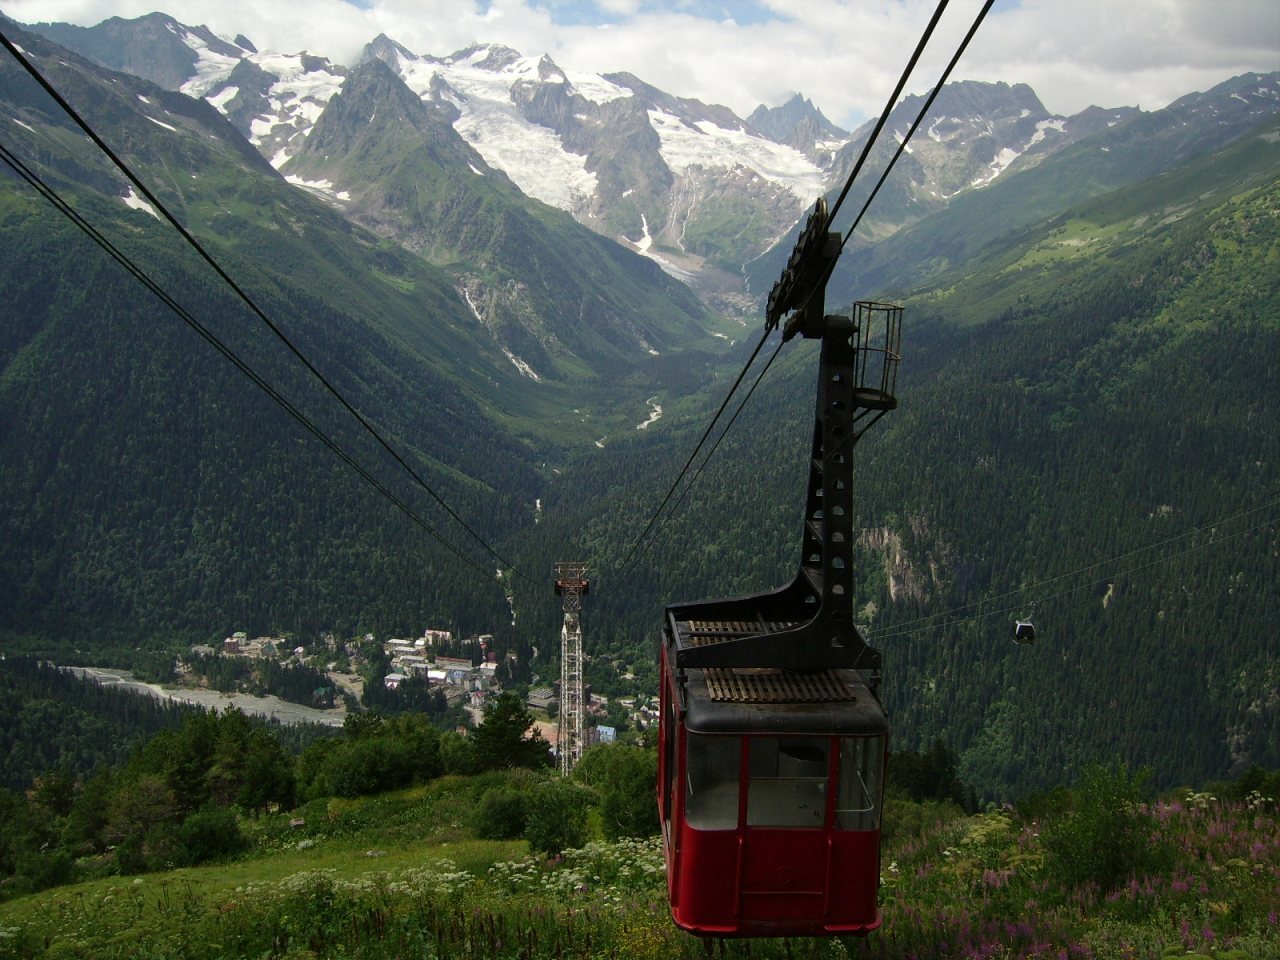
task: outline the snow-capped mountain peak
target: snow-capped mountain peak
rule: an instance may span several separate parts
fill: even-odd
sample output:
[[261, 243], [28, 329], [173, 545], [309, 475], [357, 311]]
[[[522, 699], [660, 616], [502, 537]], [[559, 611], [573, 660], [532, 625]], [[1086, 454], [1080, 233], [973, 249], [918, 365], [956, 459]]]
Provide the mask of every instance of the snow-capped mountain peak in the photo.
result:
[[[504, 172], [525, 194], [570, 213], [580, 222], [653, 259], [672, 274], [723, 289], [740, 269], [788, 231], [816, 197], [842, 185], [871, 125], [848, 136], [799, 93], [779, 108], [760, 107], [745, 121], [727, 108], [669, 94], [628, 73], [590, 74], [563, 68], [548, 55], [529, 56], [507, 46], [478, 43], [444, 56], [417, 54], [383, 33], [366, 45], [360, 63], [381, 60], [419, 100], [432, 105], [491, 169]], [[131, 21], [111, 20], [92, 28], [43, 24], [45, 34], [107, 65], [208, 100], [279, 170], [295, 157], [334, 96], [343, 89], [352, 71], [316, 56], [259, 51], [243, 36], [231, 41], [203, 27], [187, 27], [161, 13]], [[882, 237], [946, 205], [954, 196], [1031, 166], [1061, 147], [1127, 120], [1136, 110], [1089, 110], [1070, 118], [1050, 116], [1027, 85], [961, 82], [944, 89], [865, 228]], [[923, 99], [913, 95], [894, 108], [886, 138], [872, 155], [884, 157], [902, 140]], [[1236, 100], [1265, 109], [1275, 86], [1260, 78], [1235, 90]], [[323, 169], [309, 169], [311, 181], [331, 182]], [[1190, 100], [1185, 109], [1217, 109], [1215, 100], [1202, 107]]]
[[225, 115], [277, 169], [295, 153], [331, 99], [342, 87], [348, 71], [321, 58], [304, 53], [289, 55], [266, 51], [245, 54], [228, 72], [200, 80], [206, 87], [203, 96]]

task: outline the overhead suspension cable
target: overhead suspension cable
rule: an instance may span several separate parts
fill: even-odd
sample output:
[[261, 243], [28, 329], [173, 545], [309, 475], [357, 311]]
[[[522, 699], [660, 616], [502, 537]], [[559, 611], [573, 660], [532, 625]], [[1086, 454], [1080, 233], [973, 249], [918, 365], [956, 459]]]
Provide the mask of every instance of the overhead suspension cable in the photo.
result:
[[[654, 532], [653, 539], [656, 540], [667, 524], [679, 510], [685, 499], [718, 449], [720, 444], [730, 431], [739, 416], [779, 354], [784, 342], [780, 341], [776, 347], [744, 398], [740, 402], [733, 415], [719, 435], [708, 453], [681, 492], [675, 503]], [[638, 562], [645, 550], [640, 550], [633, 562]], [[631, 567], [627, 567], [621, 570], [621, 575], [625, 575]]]
[[[841, 243], [841, 252], [864, 216], [918, 127], [928, 113], [938, 93], [942, 88], [994, 1], [987, 0], [974, 23], [906, 134], [900, 143], [895, 153], [881, 174], [875, 186], [868, 196]], [[678, 508], [689, 488], [694, 484], [737, 418], [774, 361], [783, 344], [780, 342], [746, 396], [739, 405], [733, 416], [692, 478], [674, 507], [673, 511]], [[847, 192], [848, 185], [852, 183], [852, 177], [835, 205], [837, 209]], [[663, 524], [659, 526], [657, 533], [665, 526], [665, 519]], [[917, 58], [922, 47], [917, 47]], [[860, 158], [858, 166], [865, 157], [865, 150], [864, 156]], [[830, 216], [834, 219], [834, 208]]]
[[28, 73], [116, 166], [197, 253], [304, 366], [308, 371], [412, 478], [432, 499], [491, 555], [505, 567], [524, 579], [530, 579], [503, 557], [451, 507], [373, 426], [314, 365], [184, 226], [177, 219], [146, 185], [45, 78], [15, 44], [0, 29], [0, 42]]
[[380, 482], [220, 339], [180, 304], [162, 287], [81, 215], [34, 171], [0, 143], [0, 159], [149, 290], [301, 425], [359, 474], [367, 482], [429, 535], [465, 563], [487, 578], [489, 571], [464, 554], [402, 500]]
[[650, 517], [645, 527], [634, 542], [633, 542], [619, 569], [624, 572], [630, 568], [630, 561], [669, 501], [732, 398], [735, 392], [766, 341], [771, 331], [766, 330], [732, 385], [720, 406], [660, 504]]
[[[986, 0], [983, 6], [909, 128], [847, 231], [842, 238], [837, 256], [830, 260], [800, 308], [806, 306], [817, 290], [824, 289], [834, 272], [838, 258], [851, 238], [918, 128], [931, 109], [934, 102], [993, 5], [994, 0]], [[835, 214], [834, 208], [829, 217], [829, 222], [833, 222]], [[864, 157], [867, 151], [869, 147], [864, 149]], [[840, 200], [845, 198], [842, 192]]]
[[[923, 51], [927, 45], [949, 1], [940, 0], [915, 49], [900, 77], [889, 99], [854, 166], [831, 213], [832, 218], [847, 195], [898, 99]], [[728, 405], [771, 332], [771, 328], [766, 328], [765, 334], [758, 343], [675, 480], [620, 564], [620, 570], [623, 574], [631, 568], [633, 557], [637, 557], [637, 549], [649, 534], [659, 516], [670, 501], [677, 488]], [[732, 419], [716, 443], [717, 447], [732, 424]], [[741, 412], [741, 404], [733, 419]], [[769, 366], [774, 361], [771, 356]]]
[[[1280, 505], [1280, 496], [1260, 506], [1213, 520], [1159, 541], [1011, 590], [993, 597], [972, 601], [939, 613], [919, 617], [888, 627], [885, 632], [875, 633], [872, 637], [877, 641], [918, 633], [942, 625], [1007, 613], [1029, 604], [1053, 599], [1081, 590], [1100, 581], [1090, 580], [1052, 594], [1044, 594], [1016, 604], [993, 610], [983, 610], [988, 604], [997, 603], [1028, 592], [1120, 562]], [[1204, 544], [1196, 544], [1176, 552], [1158, 557], [1101, 579], [1113, 580], [1194, 552], [1214, 547], [1272, 524], [1271, 519]], [[964, 613], [974, 607], [979, 608], [977, 613]]]
[[882, 129], [889, 118], [915, 66], [927, 45], [947, 5], [950, 0], [940, 0], [915, 49], [901, 75], [882, 112], [866, 142], [841, 192], [831, 210], [830, 219], [834, 219], [879, 136]]
[[[840, 246], [841, 253], [865, 214], [914, 134], [925, 117], [984, 20], [995, 0], [986, 0], [968, 31], [918, 113], [914, 121], [899, 143], [897, 148], [843, 239]], [[835, 266], [833, 260], [828, 276]], [[834, 210], [831, 216], [832, 221], [835, 215]]]

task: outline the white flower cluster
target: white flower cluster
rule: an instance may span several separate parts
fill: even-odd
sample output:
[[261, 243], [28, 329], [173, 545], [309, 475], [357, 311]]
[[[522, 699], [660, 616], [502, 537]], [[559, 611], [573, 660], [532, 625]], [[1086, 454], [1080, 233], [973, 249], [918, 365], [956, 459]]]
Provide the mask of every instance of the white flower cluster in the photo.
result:
[[304, 871], [290, 875], [274, 883], [258, 883], [236, 888], [236, 893], [255, 900], [265, 897], [359, 895], [379, 894], [415, 898], [427, 895], [451, 895], [462, 891], [475, 881], [475, 877], [448, 859], [442, 859], [422, 866], [398, 871], [365, 872], [351, 879], [340, 878], [335, 869], [328, 868]]
[[407, 869], [395, 874], [387, 885], [388, 892], [411, 897], [417, 897], [427, 893], [446, 896], [460, 893], [476, 881], [475, 876], [465, 870], [459, 869], [454, 861], [447, 859], [442, 859], [421, 867]]
[[494, 864], [488, 871], [489, 881], [511, 893], [536, 893], [560, 897], [590, 891], [596, 902], [618, 902], [626, 894], [639, 889], [660, 886], [665, 875], [665, 867], [660, 843], [657, 838], [645, 839], [624, 839], [614, 843], [593, 842], [582, 848], [565, 850], [558, 862], [546, 867], [537, 857]]
[[487, 870], [490, 882], [512, 893], [534, 889], [538, 885], [540, 872], [538, 859], [531, 856], [518, 861], [497, 862]]
[[1253, 790], [1247, 795], [1245, 799], [1247, 807], [1251, 812], [1257, 812], [1275, 804], [1275, 800], [1273, 797], [1265, 796], [1258, 790]]

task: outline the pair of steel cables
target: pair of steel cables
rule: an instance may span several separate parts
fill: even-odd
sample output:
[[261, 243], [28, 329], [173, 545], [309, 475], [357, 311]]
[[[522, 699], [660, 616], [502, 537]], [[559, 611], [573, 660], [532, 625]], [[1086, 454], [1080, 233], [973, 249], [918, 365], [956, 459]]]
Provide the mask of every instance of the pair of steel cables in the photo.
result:
[[[505, 569], [525, 579], [529, 579], [462, 518], [367, 418], [363, 416], [236, 281], [50, 82], [43, 76], [25, 52], [0, 30], [0, 42], [12, 57], [133, 185], [152, 208], [163, 218], [286, 348], [377, 444], [383, 448], [450, 517]], [[197, 319], [145, 271], [78, 213], [31, 167], [21, 162], [10, 150], [0, 145], [0, 159], [184, 321], [305, 429], [313, 435], [402, 513], [479, 575], [491, 580], [493, 573], [444, 536], [431, 523], [399, 497], [285, 397], [238, 354]]]
[[[684, 489], [655, 532], [654, 527], [713, 431], [776, 326], [777, 318], [770, 316], [765, 331], [663, 499], [631, 546], [619, 567], [619, 579], [625, 576], [638, 562], [651, 531], [655, 539], [679, 508], [776, 359], [785, 340], [780, 341]], [[865, 142], [827, 219], [833, 222], [880, 136], [907, 83], [946, 9], [949, 0], [940, 0], [875, 125]], [[986, 0], [907, 132], [842, 239], [839, 247], [842, 252], [932, 105], [983, 22], [995, 0]], [[824, 289], [838, 261], [838, 255], [830, 261], [823, 274], [806, 293], [796, 312], [801, 312], [818, 290]]]

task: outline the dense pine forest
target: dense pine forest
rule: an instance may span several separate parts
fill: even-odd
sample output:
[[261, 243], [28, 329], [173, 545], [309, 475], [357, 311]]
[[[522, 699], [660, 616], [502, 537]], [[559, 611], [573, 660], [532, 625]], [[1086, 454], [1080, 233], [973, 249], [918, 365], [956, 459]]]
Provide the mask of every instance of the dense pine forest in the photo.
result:
[[58, 770], [72, 778], [90, 775], [101, 765], [119, 765], [126, 760], [138, 742], [163, 730], [175, 728], [194, 711], [190, 707], [105, 687], [30, 658], [7, 656], [0, 671], [0, 787], [19, 792], [27, 789], [35, 777]]
[[[1102, 755], [1154, 765], [1163, 783], [1192, 782], [1277, 762], [1277, 599], [1275, 402], [1280, 241], [1275, 220], [1274, 141], [1259, 134], [1144, 185], [1109, 195], [993, 243], [985, 256], [904, 297], [908, 313], [899, 407], [857, 449], [855, 503], [861, 535], [857, 616], [886, 658], [886, 691], [898, 746], [919, 749], [941, 737], [954, 751], [978, 796], [1009, 799], [1062, 782]], [[601, 655], [652, 681], [662, 603], [771, 588], [794, 574], [812, 397], [812, 347], [789, 343], [706, 469], [621, 579], [618, 569], [755, 340], [750, 336], [719, 360], [695, 350], [659, 358], [645, 387], [676, 396], [657, 426], [539, 467], [527, 445], [499, 440], [474, 407], [430, 422], [454, 432], [444, 491], [465, 515], [477, 517], [517, 568], [499, 581], [439, 552], [387, 505], [369, 508], [368, 493], [321, 449], [287, 433], [281, 415], [190, 347], [189, 332], [134, 299], [108, 269], [74, 266], [76, 285], [59, 282], [45, 253], [81, 243], [31, 201], [10, 194], [7, 223], [42, 223], [42, 246], [5, 264], [23, 323], [7, 325], [5, 466], [7, 646], [60, 659], [154, 669], [189, 641], [216, 641], [235, 628], [351, 635], [438, 627], [495, 634], [498, 651], [518, 650], [523, 675], [554, 675], [559, 609], [545, 572], [568, 552], [590, 563], [595, 586], [584, 615], [591, 679], [609, 693], [616, 676]], [[77, 329], [76, 304], [96, 303], [90, 353], [41, 329]], [[1008, 641], [1011, 619], [1034, 614], [1042, 643], [1016, 651]], [[373, 396], [448, 396], [448, 388], [401, 369], [406, 388]], [[398, 436], [415, 437], [413, 406], [385, 408]], [[177, 271], [171, 252], [143, 239], [138, 250]], [[149, 344], [143, 365], [135, 353], [100, 353], [113, 342]], [[207, 281], [198, 289], [230, 316], [237, 310]], [[328, 308], [309, 298], [303, 312], [320, 322]], [[281, 310], [302, 294], [281, 281]]]
[[[54, 776], [69, 784], [82, 784], [104, 769], [121, 766], [144, 743], [163, 731], [176, 729], [191, 718], [207, 712], [201, 707], [146, 695], [79, 676], [65, 668], [27, 657], [6, 655], [0, 675], [0, 747], [0, 787], [20, 793], [28, 789], [39, 777]], [[286, 725], [253, 717], [252, 727], [269, 727], [272, 736], [291, 752], [296, 753], [315, 740], [333, 734], [333, 729], [306, 723]], [[393, 701], [380, 707], [389, 714], [405, 707]]]
[[[1277, 762], [1277, 643], [1272, 626], [1280, 614], [1277, 443], [1280, 284], [1275, 143], [1260, 136], [1142, 188], [1121, 191], [1003, 240], [945, 281], [908, 295], [899, 408], [873, 429], [855, 452], [855, 500], [861, 536], [859, 620], [885, 656], [887, 701], [899, 744], [917, 749], [940, 737], [957, 751], [967, 782], [983, 797], [1009, 800], [1069, 780], [1085, 763], [1113, 754], [1154, 765], [1161, 783], [1192, 782]], [[702, 428], [654, 471], [644, 465], [663, 456], [655, 437], [642, 437], [574, 474], [531, 537], [530, 557], [574, 537], [599, 564], [601, 589], [584, 615], [588, 639], [637, 663], [651, 658], [663, 602], [752, 592], [789, 581], [797, 563], [814, 353], [792, 343], [676, 513], [621, 584], [610, 579]], [[1033, 649], [1014, 649], [1010, 626], [1017, 617], [1034, 617], [1041, 639]], [[525, 603], [552, 618], [554, 597], [530, 596]]]

